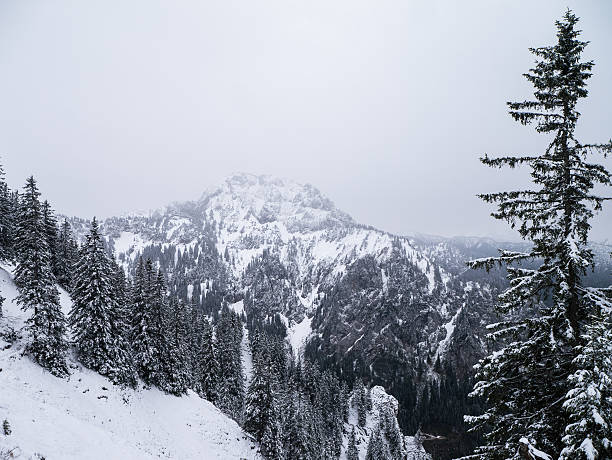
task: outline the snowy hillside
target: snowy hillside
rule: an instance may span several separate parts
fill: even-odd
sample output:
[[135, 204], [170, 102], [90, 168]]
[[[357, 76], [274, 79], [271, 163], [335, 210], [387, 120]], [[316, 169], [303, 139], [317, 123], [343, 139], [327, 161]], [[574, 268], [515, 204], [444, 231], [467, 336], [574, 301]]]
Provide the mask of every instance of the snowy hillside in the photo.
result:
[[[84, 368], [73, 359], [69, 359], [71, 376], [67, 379], [56, 378], [22, 355], [23, 345], [19, 330], [23, 324], [25, 315], [13, 301], [17, 293], [11, 274], [5, 268], [0, 268], [0, 293], [6, 298], [3, 308], [4, 314], [0, 321], [0, 420], [9, 420], [12, 431], [11, 436], [0, 436], [0, 453], [11, 452], [14, 458], [31, 459], [38, 454], [49, 460], [61, 459], [131, 459], [167, 458], [188, 459], [252, 459], [259, 458], [256, 446], [237, 424], [219, 411], [215, 406], [191, 392], [183, 397], [174, 397], [155, 389], [137, 391], [118, 389], [105, 378]], [[70, 307], [69, 296], [61, 292], [62, 307], [66, 313]], [[13, 329], [17, 336], [10, 337]]]

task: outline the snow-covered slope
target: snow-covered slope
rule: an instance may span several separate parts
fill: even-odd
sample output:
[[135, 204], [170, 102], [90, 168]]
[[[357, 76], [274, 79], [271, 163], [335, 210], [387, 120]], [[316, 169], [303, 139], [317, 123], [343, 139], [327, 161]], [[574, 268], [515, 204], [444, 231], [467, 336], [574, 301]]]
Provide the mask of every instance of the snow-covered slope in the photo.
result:
[[[37, 454], [49, 460], [62, 459], [135, 459], [171, 458], [180, 459], [259, 459], [256, 446], [237, 424], [219, 411], [215, 406], [191, 392], [183, 397], [170, 396], [155, 389], [137, 391], [118, 389], [105, 378], [82, 367], [74, 359], [69, 360], [71, 376], [67, 379], [58, 379], [22, 355], [23, 340], [11, 338], [9, 332], [14, 329], [18, 335], [26, 316], [13, 301], [18, 293], [9, 272], [0, 267], [0, 292], [5, 299], [0, 327], [0, 421], [7, 419], [13, 431], [10, 436], [0, 436], [0, 453], [12, 452], [14, 458], [31, 459]], [[69, 297], [62, 292], [62, 307], [66, 312], [70, 307]]]

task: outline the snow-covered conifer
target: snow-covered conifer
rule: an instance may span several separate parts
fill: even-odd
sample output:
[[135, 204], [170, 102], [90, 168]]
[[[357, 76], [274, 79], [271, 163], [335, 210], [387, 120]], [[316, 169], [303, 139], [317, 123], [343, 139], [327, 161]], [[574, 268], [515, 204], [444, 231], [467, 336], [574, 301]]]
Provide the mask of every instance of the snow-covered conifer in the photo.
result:
[[199, 389], [203, 397], [214, 403], [218, 400], [220, 371], [214, 344], [213, 328], [208, 320], [205, 317], [202, 322], [201, 339], [199, 351], [197, 357], [198, 368]]
[[129, 349], [124, 333], [123, 317], [121, 307], [117, 302], [113, 267], [107, 255], [97, 222], [94, 217], [85, 242], [81, 248], [74, 272], [73, 287], [71, 293], [73, 305], [69, 315], [69, 321], [78, 358], [85, 366], [107, 376], [114, 382], [120, 384], [134, 385], [135, 381]]
[[600, 460], [612, 458], [612, 305], [609, 300], [590, 290], [596, 298], [592, 299], [594, 306], [590, 324], [585, 327], [582, 344], [578, 345], [578, 355], [574, 358], [575, 370], [569, 378], [570, 388], [563, 406], [569, 416], [569, 423], [566, 427], [563, 439], [565, 446], [561, 453], [560, 459]]
[[357, 446], [356, 441], [355, 427], [353, 425], [349, 439], [347, 450], [346, 454], [347, 460], [359, 460], [359, 454]]
[[357, 379], [355, 382], [353, 392], [353, 403], [356, 408], [358, 416], [358, 422], [359, 426], [364, 427], [366, 423], [367, 409], [367, 396], [365, 387], [361, 379]]
[[[481, 458], [509, 458], [514, 455], [521, 438], [531, 439], [545, 452], [558, 456], [563, 448], [562, 438], [567, 419], [563, 406], [571, 385], [568, 375], [576, 375], [576, 359], [589, 323], [589, 302], [581, 282], [586, 270], [593, 262], [593, 255], [587, 244], [590, 221], [605, 199], [591, 192], [596, 184], [610, 185], [610, 175], [602, 165], [586, 162], [589, 154], [596, 151], [612, 152], [612, 143], [600, 145], [580, 143], [573, 134], [580, 114], [576, 109], [577, 101], [587, 96], [586, 83], [594, 62], [580, 60], [587, 43], [578, 39], [577, 18], [569, 9], [557, 24], [557, 43], [553, 46], [531, 49], [539, 61], [525, 76], [535, 87], [535, 100], [508, 104], [511, 116], [523, 125], [535, 123], [537, 132], [552, 135], [552, 141], [543, 153], [524, 156], [484, 157], [481, 162], [492, 167], [529, 165], [534, 188], [530, 189], [480, 195], [486, 202], [498, 204], [493, 217], [506, 221], [533, 245], [528, 252], [502, 251], [499, 257], [472, 261], [471, 266], [489, 268], [497, 264], [507, 265], [510, 287], [500, 295], [499, 311], [506, 317], [491, 328], [491, 339], [498, 340], [501, 348], [481, 361], [477, 368], [477, 382], [472, 394], [483, 399], [487, 408], [483, 416], [465, 417], [475, 430], [482, 430], [486, 443], [476, 451]], [[533, 267], [519, 264], [532, 261]]]
[[147, 385], [156, 384], [160, 369], [159, 355], [156, 351], [157, 347], [155, 342], [153, 309], [151, 303], [153, 297], [151, 292], [154, 285], [152, 266], [148, 260], [146, 267], [141, 257], [138, 263], [134, 277], [131, 295], [131, 310], [132, 314], [131, 329], [131, 343], [134, 362], [140, 376]]
[[281, 421], [281, 416], [278, 409], [276, 401], [273, 398], [272, 403], [270, 408], [268, 420], [260, 443], [262, 453], [266, 459], [273, 460], [283, 460], [285, 457], [283, 449], [283, 439]]
[[47, 200], [45, 200], [42, 205], [43, 224], [50, 256], [50, 262], [54, 276], [56, 277], [56, 282], [58, 279], [58, 232], [57, 221], [52, 208]]
[[63, 287], [69, 291], [71, 287], [74, 267], [78, 259], [78, 247], [74, 238], [70, 225], [67, 220], [64, 220], [59, 232], [57, 242], [56, 267], [56, 274], [57, 282]]
[[218, 405], [224, 412], [235, 420], [240, 421], [242, 417], [243, 404], [244, 400], [244, 381], [240, 348], [242, 337], [242, 325], [237, 315], [224, 306], [216, 330], [216, 345], [217, 355], [220, 371], [220, 388], [218, 400]]
[[273, 394], [271, 382], [271, 377], [267, 367], [263, 361], [257, 361], [254, 363], [253, 376], [246, 393], [245, 404], [244, 427], [246, 431], [250, 433], [260, 442], [269, 421], [273, 403]]
[[163, 357], [164, 380], [161, 386], [164, 390], [172, 394], [179, 395], [185, 393], [189, 385], [190, 379], [188, 371], [188, 343], [187, 322], [189, 317], [189, 313], [187, 305], [173, 297], [169, 299], [162, 333], [158, 339], [164, 341], [157, 346], [162, 349]]
[[12, 259], [13, 255], [14, 220], [14, 213], [10, 190], [5, 180], [4, 176], [5, 174], [2, 166], [0, 163], [0, 260], [7, 260]]
[[58, 377], [68, 374], [65, 358], [67, 346], [65, 335], [66, 329], [66, 320], [59, 303], [59, 295], [51, 267], [51, 257], [47, 243], [38, 189], [34, 178], [30, 177], [27, 181], [21, 196], [15, 240], [15, 247], [17, 255], [17, 266], [15, 272], [15, 282], [20, 291], [16, 300], [23, 310], [33, 312], [27, 322], [27, 328], [31, 337], [27, 350], [34, 360]]

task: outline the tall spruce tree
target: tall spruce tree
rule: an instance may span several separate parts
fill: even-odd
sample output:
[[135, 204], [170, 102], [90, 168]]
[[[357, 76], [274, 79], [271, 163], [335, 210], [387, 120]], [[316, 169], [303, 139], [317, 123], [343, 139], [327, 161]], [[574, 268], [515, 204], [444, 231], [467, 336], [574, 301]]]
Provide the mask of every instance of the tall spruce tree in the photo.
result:
[[113, 267], [107, 255], [95, 216], [91, 223], [90, 231], [81, 249], [75, 269], [75, 276], [71, 293], [73, 305], [69, 315], [69, 323], [72, 327], [73, 339], [79, 360], [87, 367], [107, 376], [115, 383], [134, 386], [136, 382], [128, 345], [124, 335], [123, 314], [117, 300]]
[[161, 339], [165, 341], [163, 348], [164, 358], [163, 357], [165, 377], [163, 389], [171, 394], [178, 395], [185, 393], [189, 385], [190, 379], [188, 371], [188, 339], [189, 341], [187, 326], [189, 315], [188, 307], [185, 303], [173, 297], [168, 301], [167, 314], [165, 318], [163, 332]]
[[242, 325], [238, 316], [225, 305], [223, 309], [217, 325], [216, 334], [216, 347], [220, 373], [220, 390], [218, 400], [219, 407], [228, 415], [236, 421], [241, 421], [244, 401], [244, 382], [241, 353]]
[[346, 455], [347, 460], [359, 460], [359, 453], [356, 442], [356, 437], [355, 428], [353, 425], [349, 439]]
[[367, 409], [367, 395], [365, 387], [361, 379], [356, 379], [354, 384], [353, 395], [353, 403], [356, 407], [357, 412], [358, 416], [358, 422], [359, 426], [363, 427], [366, 425]]
[[[562, 20], [556, 22], [558, 42], [553, 46], [530, 49], [537, 58], [536, 65], [525, 76], [535, 87], [535, 100], [508, 104], [511, 116], [524, 125], [535, 124], [536, 131], [551, 136], [552, 141], [543, 153], [529, 156], [484, 157], [481, 162], [492, 167], [527, 165], [531, 170], [533, 189], [480, 195], [486, 202], [498, 204], [493, 217], [506, 221], [533, 245], [526, 253], [502, 251], [499, 257], [471, 261], [471, 267], [488, 269], [498, 264], [507, 266], [510, 287], [500, 295], [499, 311], [506, 318], [492, 327], [491, 339], [498, 341], [500, 348], [477, 365], [477, 382], [472, 394], [483, 399], [488, 407], [483, 415], [466, 418], [474, 430], [484, 432], [485, 444], [476, 450], [478, 457], [496, 459], [514, 458], [520, 438], [524, 437], [549, 454], [557, 458], [563, 447], [562, 436], [569, 421], [564, 405], [572, 385], [570, 378], [578, 369], [577, 355], [583, 345], [593, 304], [582, 285], [582, 277], [593, 262], [593, 255], [586, 245], [591, 219], [605, 200], [591, 191], [596, 184], [610, 185], [610, 175], [603, 166], [587, 162], [590, 152], [612, 152], [612, 143], [600, 145], [580, 143], [573, 134], [580, 114], [576, 109], [577, 101], [587, 96], [586, 83], [594, 63], [580, 60], [587, 42], [577, 40], [580, 33], [575, 26], [579, 19], [568, 10]], [[531, 261], [537, 268], [527, 268], [520, 263]]]
[[274, 403], [271, 376], [264, 362], [262, 360], [254, 362], [253, 376], [246, 393], [245, 404], [245, 408], [244, 427], [246, 431], [253, 435], [259, 443], [262, 439], [265, 431], [271, 417], [272, 407]]
[[219, 385], [220, 371], [215, 349], [214, 342], [213, 329], [208, 319], [204, 318], [202, 322], [201, 339], [199, 351], [197, 357], [197, 375], [199, 382], [198, 387], [201, 395], [212, 403], [216, 403], [219, 393]]
[[33, 312], [27, 322], [27, 328], [31, 337], [27, 350], [34, 360], [57, 376], [63, 376], [68, 374], [65, 358], [67, 346], [65, 335], [66, 329], [66, 320], [60, 306], [59, 297], [51, 267], [51, 257], [46, 237], [41, 206], [39, 199], [40, 195], [34, 178], [30, 177], [27, 181], [21, 196], [15, 240], [15, 247], [17, 255], [17, 266], [15, 272], [15, 282], [19, 290], [19, 294], [16, 300], [23, 310]]
[[378, 424], [374, 429], [370, 437], [367, 450], [365, 460], [392, 460], [391, 455], [387, 446], [383, 438], [381, 428]]
[[152, 266], [148, 260], [146, 266], [141, 257], [135, 271], [131, 295], [131, 308], [132, 316], [130, 336], [134, 361], [139, 375], [147, 385], [157, 384], [161, 365], [157, 351], [156, 335], [154, 329], [154, 312], [151, 304], [154, 298], [153, 291], [154, 283]]
[[565, 446], [561, 453], [560, 460], [579, 459], [583, 460], [598, 459], [612, 459], [612, 307], [608, 298], [602, 298], [599, 293], [591, 291], [592, 300], [601, 308], [595, 308], [589, 325], [585, 327], [582, 343], [577, 347], [578, 354], [573, 361], [576, 369], [569, 378], [570, 388], [563, 405], [570, 420], [565, 429], [563, 440]]
[[74, 238], [70, 225], [66, 219], [65, 219], [58, 234], [57, 245], [56, 277], [59, 284], [69, 291], [71, 287], [74, 265], [76, 264], [78, 257], [78, 247]]
[[54, 276], [58, 282], [58, 234], [57, 221], [52, 208], [47, 200], [45, 200], [42, 205], [43, 224], [50, 256], [50, 262]]
[[14, 213], [10, 190], [5, 180], [5, 174], [2, 166], [0, 163], [0, 260], [11, 260], [13, 256]]
[[271, 460], [283, 460], [285, 457], [283, 449], [283, 439], [281, 417], [276, 401], [273, 398], [272, 403], [270, 408], [268, 421], [265, 428], [262, 438], [260, 442], [261, 451], [265, 458]]

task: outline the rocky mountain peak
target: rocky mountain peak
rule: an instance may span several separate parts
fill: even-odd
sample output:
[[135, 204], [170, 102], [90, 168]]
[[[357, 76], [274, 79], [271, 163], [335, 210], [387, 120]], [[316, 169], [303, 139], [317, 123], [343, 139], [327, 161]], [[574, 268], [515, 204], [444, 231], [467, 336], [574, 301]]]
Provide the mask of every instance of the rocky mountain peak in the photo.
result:
[[266, 175], [258, 175], [239, 173], [228, 177], [220, 186], [207, 190], [197, 203], [202, 212], [211, 213], [216, 221], [225, 225], [252, 220], [262, 225], [275, 222], [282, 223], [290, 233], [305, 231], [313, 231], [335, 227], [354, 226], [355, 222], [351, 216], [335, 207], [334, 203], [316, 188], [309, 184], [302, 184], [292, 180]]

